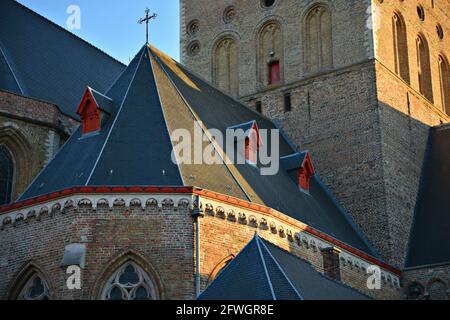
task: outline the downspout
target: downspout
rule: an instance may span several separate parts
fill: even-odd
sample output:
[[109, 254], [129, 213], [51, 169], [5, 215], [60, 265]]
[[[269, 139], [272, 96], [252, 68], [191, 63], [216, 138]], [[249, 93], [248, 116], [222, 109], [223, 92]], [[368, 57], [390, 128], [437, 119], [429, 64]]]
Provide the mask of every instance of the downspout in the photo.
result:
[[195, 230], [195, 257], [196, 255], [195, 264], [196, 273], [195, 277], [196, 297], [197, 298], [201, 295], [201, 284], [200, 261], [200, 218], [204, 217], [204, 214], [201, 209], [200, 201], [200, 197], [198, 194], [195, 201], [197, 204], [197, 206], [194, 205], [194, 208], [192, 216], [194, 218]]

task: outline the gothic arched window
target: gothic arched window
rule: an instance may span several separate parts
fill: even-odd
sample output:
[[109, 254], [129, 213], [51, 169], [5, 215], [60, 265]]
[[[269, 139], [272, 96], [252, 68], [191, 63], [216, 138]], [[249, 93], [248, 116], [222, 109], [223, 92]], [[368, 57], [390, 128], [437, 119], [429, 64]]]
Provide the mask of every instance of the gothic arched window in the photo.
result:
[[234, 255], [230, 255], [225, 258], [214, 268], [209, 277], [208, 282], [209, 283], [211, 283], [227, 266], [232, 262], [235, 257]]
[[393, 17], [393, 39], [395, 68], [395, 72], [404, 80], [408, 83], [410, 82], [409, 65], [408, 50], [407, 39], [406, 26], [404, 20], [400, 14], [395, 13]]
[[236, 41], [230, 37], [226, 37], [218, 42], [213, 52], [213, 83], [219, 88], [235, 96], [238, 96], [239, 87], [238, 62], [238, 50]]
[[130, 261], [121, 266], [118, 270], [114, 272], [105, 285], [103, 289], [101, 298], [104, 300], [156, 300], [156, 294], [154, 286], [149, 277], [143, 269], [135, 263]]
[[17, 298], [19, 300], [50, 300], [49, 290], [46, 282], [42, 276], [38, 273], [34, 273], [30, 278], [25, 284]]
[[305, 24], [306, 22], [305, 57], [305, 70], [309, 73], [314, 73], [322, 70], [331, 68], [333, 66], [332, 33], [332, 17], [330, 12], [325, 6], [316, 6], [310, 10], [306, 17]]
[[432, 82], [430, 60], [429, 49], [427, 41], [424, 37], [419, 35], [416, 40], [417, 50], [418, 73], [419, 87], [421, 93], [429, 100], [433, 103], [433, 95]]
[[14, 167], [13, 160], [9, 151], [4, 146], [0, 145], [0, 205], [8, 204], [11, 200], [12, 186], [13, 181]]
[[439, 59], [438, 64], [439, 62], [440, 81], [441, 97], [443, 111], [450, 115], [450, 79], [449, 64], [447, 59], [443, 56], [439, 56]]
[[283, 42], [283, 37], [281, 27], [278, 22], [272, 21], [265, 24], [262, 28], [259, 34], [258, 59], [258, 66], [259, 82], [261, 87], [276, 84], [282, 82], [283, 76], [283, 60], [284, 55]]

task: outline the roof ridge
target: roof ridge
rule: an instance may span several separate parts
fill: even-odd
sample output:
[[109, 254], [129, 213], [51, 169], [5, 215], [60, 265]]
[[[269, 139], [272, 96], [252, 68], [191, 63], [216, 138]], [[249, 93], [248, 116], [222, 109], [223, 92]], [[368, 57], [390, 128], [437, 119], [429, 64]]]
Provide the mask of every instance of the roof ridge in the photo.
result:
[[319, 276], [324, 278], [334, 283], [342, 286], [355, 291], [371, 299], [373, 299], [365, 293], [357, 289], [352, 287], [345, 283], [329, 277], [315, 269], [311, 262], [305, 259], [293, 254], [290, 252], [278, 246], [277, 246], [270, 242], [266, 240], [262, 239], [264, 244], [269, 251], [270, 253], [270, 249], [268, 249], [267, 245], [265, 245], [264, 241], [274, 246], [280, 250], [288, 254], [311, 267], [313, 271], [317, 273]]
[[[112, 99], [108, 96], [105, 94], [100, 93], [100, 92], [93, 88], [89, 86], [88, 85], [88, 89], [92, 91], [91, 92], [95, 93], [112, 102], [113, 102], [113, 99]], [[95, 100], [95, 97], [94, 98]]]
[[132, 78], [129, 84], [126, 92], [118, 110], [116, 114], [113, 122], [107, 136], [106, 137], [102, 147], [97, 158], [91, 171], [86, 181], [85, 185], [87, 186], [90, 182], [99, 162], [102, 156], [109, 139], [117, 121], [120, 115], [128, 95], [130, 89], [135, 79], [135, 77], [140, 66], [144, 55], [145, 50], [142, 50], [142, 52], [138, 63], [135, 70]]
[[18, 1], [14, 1], [10, 1], [13, 2], [17, 4], [22, 8], [26, 9], [26, 10], [53, 25], [75, 38], [75, 39], [80, 40], [101, 53], [122, 65], [122, 66], [126, 66], [126, 64], [125, 64], [120, 61], [96, 46], [86, 40], [75, 34], [67, 30], [61, 26], [33, 10], [29, 8], [23, 4]]
[[290, 278], [289, 278], [284, 270], [272, 254], [262, 239], [258, 236], [257, 241], [262, 243], [262, 244], [264, 248], [271, 258], [275, 263], [277, 267], [281, 272], [288, 282], [294, 291], [298, 296], [301, 300], [305, 300], [303, 297], [303, 296], [297, 289], [292, 282]]
[[[170, 82], [173, 87], [177, 92], [183, 101], [186, 106], [188, 110], [197, 121], [198, 123], [202, 122], [198, 114], [193, 109], [190, 105], [186, 98], [170, 76], [167, 71], [165, 64], [161, 60], [157, 53], [152, 50], [155, 49], [160, 51], [156, 48], [150, 46], [149, 49], [150, 53], [163, 71], [167, 78]], [[247, 198], [248, 201], [253, 202], [252, 198], [249, 193], [236, 176], [232, 169], [228, 166], [226, 159], [221, 158], [224, 164], [226, 169]], [[216, 146], [213, 143], [213, 141], [209, 141], [213, 144], [214, 148], [220, 156], [220, 150], [216, 150]], [[210, 130], [205, 127], [200, 128], [205, 132]]]
[[[147, 52], [152, 74], [153, 74], [154, 81], [157, 94], [159, 103], [161, 108], [161, 112], [164, 119], [165, 127], [169, 136], [171, 135], [170, 130], [168, 126], [166, 111], [164, 107], [164, 105], [161, 98], [159, 83], [156, 77], [153, 65], [153, 63], [152, 59], [153, 55], [147, 44], [145, 49]], [[183, 184], [184, 185], [186, 185], [186, 183], [182, 173], [180, 164], [177, 158], [174, 154], [174, 159], [177, 161], [176, 165], [178, 172], [178, 173]], [[174, 143], [171, 138], [169, 140], [172, 147], [172, 151], [174, 148]], [[154, 58], [155, 63], [160, 64]]]
[[267, 280], [274, 300], [277, 300], [276, 294], [275, 294], [271, 278], [268, 271], [262, 252], [261, 247], [259, 243], [259, 237], [257, 233], [255, 231], [255, 235], [253, 240], [251, 241], [256, 241], [256, 242], [261, 260], [262, 262], [266, 277]]
[[252, 244], [255, 238], [254, 238], [246, 244], [236, 255], [223, 269], [221, 269], [215, 279], [212, 280], [206, 287], [203, 291], [197, 298], [197, 299], [201, 297], [215, 282], [215, 281], [219, 279], [225, 270], [229, 268], [235, 264], [237, 259], [240, 255], [245, 250]]

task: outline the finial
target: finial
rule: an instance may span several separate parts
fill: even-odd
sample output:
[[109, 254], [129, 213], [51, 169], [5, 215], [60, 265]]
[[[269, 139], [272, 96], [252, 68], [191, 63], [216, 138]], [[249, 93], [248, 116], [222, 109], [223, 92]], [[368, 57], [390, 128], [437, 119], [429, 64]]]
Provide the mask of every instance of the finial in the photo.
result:
[[138, 20], [138, 23], [141, 24], [146, 23], [146, 42], [148, 45], [149, 41], [149, 24], [150, 20], [155, 19], [156, 19], [157, 15], [157, 14], [153, 13], [155, 14], [150, 15], [150, 9], [148, 8], [146, 8], [145, 13], [146, 14], [145, 18], [142, 18]]

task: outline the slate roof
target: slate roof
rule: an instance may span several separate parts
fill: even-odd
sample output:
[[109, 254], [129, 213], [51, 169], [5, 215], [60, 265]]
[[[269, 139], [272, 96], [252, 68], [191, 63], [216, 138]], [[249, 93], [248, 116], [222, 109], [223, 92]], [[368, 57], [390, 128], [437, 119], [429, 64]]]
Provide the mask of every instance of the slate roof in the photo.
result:
[[0, 88], [29, 97], [41, 99], [56, 104], [66, 114], [77, 119], [76, 108], [83, 93], [87, 86], [91, 86], [101, 92], [105, 92], [124, 69], [124, 65], [88, 43], [17, 2], [12, 0], [1, 0], [0, 5]]
[[90, 89], [91, 93], [94, 98], [96, 103], [101, 110], [109, 114], [112, 114], [115, 110], [115, 108], [114, 103], [112, 99], [104, 95], [93, 89]]
[[427, 152], [423, 169], [422, 176], [412, 231], [410, 238], [409, 249], [406, 267], [413, 267], [445, 263], [450, 263], [450, 148], [450, 125], [445, 125], [431, 129]]
[[[144, 46], [119, 78], [104, 95], [112, 99], [112, 113], [98, 134], [84, 138], [80, 129], [75, 133], [19, 199], [22, 200], [76, 186], [194, 186], [229, 195], [276, 209], [374, 257], [378, 257], [346, 212], [341, 208], [321, 182], [318, 176], [313, 177], [309, 195], [299, 191], [298, 185], [285, 170], [280, 170], [274, 175], [261, 175], [259, 169], [250, 164], [237, 165], [231, 164], [197, 165], [171, 161], [172, 145], [170, 134], [181, 128], [194, 132], [196, 126], [194, 120], [202, 121], [205, 133], [215, 128], [224, 133], [227, 128], [255, 120], [259, 129], [276, 129], [275, 125], [267, 118], [214, 88], [156, 49]], [[279, 136], [280, 157], [295, 153], [287, 139]], [[263, 142], [270, 149], [272, 142], [270, 138]]]
[[341, 283], [333, 280], [319, 273], [307, 262], [262, 239], [256, 233], [254, 237], [247, 245], [218, 275], [198, 298], [198, 300], [369, 300], [368, 297]]

